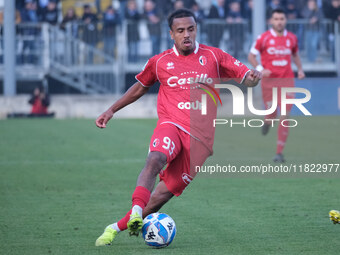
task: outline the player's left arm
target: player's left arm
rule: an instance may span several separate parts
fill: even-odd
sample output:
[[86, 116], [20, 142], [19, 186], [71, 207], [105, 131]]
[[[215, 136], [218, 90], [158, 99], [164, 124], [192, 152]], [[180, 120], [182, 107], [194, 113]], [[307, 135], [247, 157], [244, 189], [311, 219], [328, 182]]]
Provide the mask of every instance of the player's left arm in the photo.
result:
[[301, 60], [300, 55], [299, 57], [298, 41], [296, 36], [294, 34], [292, 40], [293, 41], [292, 54], [292, 60], [296, 65], [298, 69], [298, 74], [297, 72], [298, 79], [302, 79], [305, 78], [305, 74], [302, 67]]
[[244, 85], [248, 87], [253, 87], [257, 85], [262, 78], [262, 73], [256, 70], [252, 69], [247, 72], [245, 77], [242, 83]]
[[237, 82], [238, 83], [242, 84], [248, 87], [253, 87], [257, 85], [258, 83], [262, 78], [262, 73], [259, 71], [253, 69], [249, 70], [244, 64], [227, 53], [221, 50], [217, 50], [216, 52], [219, 59], [220, 69], [220, 74], [222, 78], [230, 78]]
[[298, 69], [298, 74], [297, 72], [298, 78], [299, 79], [303, 79], [305, 78], [305, 74], [302, 67], [301, 60], [301, 59], [298, 52], [292, 54], [292, 59], [293, 61], [296, 65]]

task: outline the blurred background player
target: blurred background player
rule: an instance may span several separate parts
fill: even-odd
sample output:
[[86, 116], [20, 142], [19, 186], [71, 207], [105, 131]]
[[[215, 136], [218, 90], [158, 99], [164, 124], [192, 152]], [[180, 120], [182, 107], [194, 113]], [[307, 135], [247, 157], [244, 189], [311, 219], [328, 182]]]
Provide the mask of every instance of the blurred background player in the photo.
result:
[[112, 5], [108, 6], [103, 15], [103, 33], [104, 47], [104, 51], [111, 56], [115, 56], [116, 40], [117, 40], [116, 35], [116, 30], [119, 25], [120, 25], [121, 21], [119, 14], [118, 14]]
[[223, 38], [225, 23], [224, 25], [224, 21], [226, 21], [227, 13], [227, 9], [225, 4], [225, 0], [217, 0], [217, 2], [213, 2], [213, 4], [211, 5], [207, 19], [215, 20], [215, 21], [219, 20], [222, 22], [216, 23], [218, 24], [212, 23], [207, 25], [207, 33], [209, 44], [210, 45], [214, 47], [219, 47], [221, 39]]
[[323, 17], [322, 11], [319, 8], [317, 4], [316, 0], [308, 0], [307, 4], [301, 13], [302, 18], [308, 20], [308, 26], [307, 24], [306, 29], [305, 34], [306, 32], [305, 38], [307, 54], [309, 62], [315, 62], [317, 58], [317, 56], [318, 50], [317, 50], [320, 40], [320, 35], [321, 35], [320, 31], [321, 21]]
[[48, 107], [50, 104], [50, 99], [48, 94], [44, 92], [44, 88], [41, 86], [35, 88], [29, 102], [32, 106], [31, 113], [33, 115], [47, 115], [48, 113]]
[[128, 20], [127, 29], [128, 53], [128, 61], [131, 62], [136, 62], [138, 59], [138, 43], [140, 39], [138, 27], [138, 23], [140, 19], [140, 15], [137, 8], [137, 4], [135, 0], [129, 0], [127, 4], [126, 12], [125, 13], [125, 18]]
[[[297, 38], [293, 33], [286, 31], [286, 15], [282, 9], [274, 9], [272, 13], [270, 21], [271, 25], [271, 29], [260, 35], [252, 47], [248, 56], [249, 63], [264, 75], [261, 84], [263, 101], [267, 110], [272, 106], [273, 87], [278, 89], [278, 104], [280, 108], [281, 91], [281, 87], [294, 87], [294, 73], [291, 66], [291, 58], [298, 68], [298, 78], [301, 79], [305, 78], [305, 74], [302, 68], [300, 57], [298, 53], [298, 43]], [[281, 125], [281, 120], [286, 119], [290, 112], [292, 106], [291, 104], [287, 106], [287, 116], [283, 116], [281, 114], [277, 137], [277, 144], [276, 155], [273, 160], [280, 163], [286, 162], [282, 153], [284, 149], [288, 135], [289, 127]], [[261, 133], [265, 136], [268, 132], [272, 122], [266, 120]], [[275, 119], [277, 115], [277, 109], [275, 112], [265, 117], [265, 119]], [[256, 59], [257, 55], [261, 55], [261, 60], [262, 66]], [[287, 95], [287, 98], [291, 98], [295, 95]]]
[[[83, 27], [83, 41], [90, 45], [91, 47], [95, 47], [98, 42], [98, 33], [97, 24], [98, 20], [97, 16], [93, 11], [90, 5], [86, 4], [83, 7], [84, 12], [82, 17]], [[87, 62], [88, 63], [93, 63], [94, 58], [92, 50], [91, 52], [90, 50], [88, 55]]]
[[[197, 88], [201, 86], [207, 89], [212, 89], [209, 85], [193, 81], [199, 77], [205, 76], [211, 81], [210, 85], [222, 78], [232, 79], [249, 87], [255, 86], [261, 78], [261, 73], [255, 70], [251, 70], [227, 53], [219, 49], [200, 44], [196, 41], [197, 25], [195, 14], [186, 9], [179, 9], [170, 15], [168, 21], [171, 37], [174, 41], [174, 47], [149, 59], [142, 71], [136, 76], [137, 82], [116, 102], [105, 112], [97, 118], [96, 125], [100, 128], [104, 128], [113, 115], [119, 110], [143, 96], [157, 80], [161, 83], [157, 101], [158, 122], [150, 141], [150, 151], [147, 157], [146, 163], [138, 178], [136, 187], [132, 197], [132, 209], [119, 221], [106, 227], [103, 234], [96, 241], [96, 246], [110, 245], [118, 232], [129, 229], [130, 235], [138, 235], [142, 227], [143, 218], [151, 213], [156, 212], [175, 195], [179, 197], [196, 175], [195, 167], [202, 165], [211, 154], [214, 141], [214, 133], [213, 121], [216, 117], [217, 109], [212, 100], [207, 101], [207, 114], [203, 115], [199, 109], [182, 109], [178, 106], [185, 101], [191, 104], [200, 100], [203, 92]], [[153, 192], [155, 182], [158, 175], [160, 180]], [[162, 170], [166, 164], [166, 169]], [[183, 80], [192, 82], [183, 82]]]
[[160, 49], [161, 31], [161, 17], [160, 13], [157, 9], [155, 3], [151, 0], [146, 0], [144, 4], [144, 18], [145, 18], [147, 22], [147, 26], [149, 33], [152, 45], [152, 55], [155, 55], [160, 53]]

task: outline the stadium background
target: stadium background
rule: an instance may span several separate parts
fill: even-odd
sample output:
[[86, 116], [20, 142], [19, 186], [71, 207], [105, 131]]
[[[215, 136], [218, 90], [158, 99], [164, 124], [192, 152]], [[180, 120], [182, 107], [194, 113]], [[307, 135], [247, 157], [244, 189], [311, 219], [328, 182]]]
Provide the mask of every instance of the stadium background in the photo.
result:
[[[50, 110], [55, 112], [57, 118], [72, 117], [96, 117], [107, 104], [99, 102], [96, 97], [83, 97], [87, 95], [109, 94], [118, 96], [134, 83], [134, 77], [141, 69], [149, 57], [172, 46], [165, 18], [171, 10], [184, 6], [194, 10], [199, 20], [199, 33], [198, 40], [202, 43], [219, 47], [247, 64], [247, 54], [252, 43], [259, 33], [266, 29], [266, 22], [271, 9], [280, 6], [287, 11], [288, 29], [298, 35], [300, 51], [304, 69], [308, 78], [298, 85], [317, 91], [321, 82], [311, 77], [325, 77], [327, 88], [313, 94], [314, 103], [310, 105], [316, 114], [339, 114], [339, 90], [337, 85], [340, 67], [339, 19], [340, 1], [316, 1], [320, 18], [316, 24], [310, 24], [306, 16], [306, 7], [303, 1], [254, 1], [250, 0], [228, 1], [196, 1], [191, 0], [181, 1], [155, 1], [153, 5], [148, 1], [139, 0], [134, 1], [136, 10], [129, 1], [92, 0], [86, 1], [74, 0], [62, 1], [52, 0], [53, 4], [49, 8], [47, 0], [38, 1], [34, 6], [35, 1], [17, 0], [16, 5], [15, 54], [16, 70], [15, 74], [16, 86], [8, 85], [6, 90], [3, 82], [0, 83], [0, 92], [4, 95], [27, 95], [14, 98], [1, 97], [0, 117], [5, 118], [9, 111], [20, 112], [29, 111], [30, 107], [26, 103], [28, 96], [37, 85], [43, 85], [53, 97]], [[157, 117], [152, 109], [155, 104], [149, 104], [148, 110], [143, 113], [134, 107], [128, 112], [121, 114], [130, 117]], [[4, 41], [2, 37], [0, 48], [0, 77], [5, 78], [4, 53]], [[82, 106], [83, 98], [91, 101], [91, 107]], [[158, 19], [154, 24], [150, 20], [150, 13], [154, 13]], [[256, 21], [253, 14], [254, 7], [260, 15]], [[324, 105], [325, 98], [330, 98], [331, 104]], [[260, 94], [255, 102], [261, 107]], [[158, 86], [153, 86], [151, 93], [157, 92]], [[69, 106], [72, 102], [73, 108], [80, 108], [75, 112]], [[4, 0], [0, 5], [3, 14]], [[88, 6], [89, 12], [85, 14], [85, 6]], [[0, 36], [4, 36], [2, 24]], [[82, 96], [64, 96], [69, 94]], [[107, 96], [107, 102], [113, 99]], [[27, 13], [34, 13], [33, 17]], [[292, 113], [298, 113], [295, 109]]]
[[[48, 11], [44, 8], [48, 1], [39, 1], [34, 15], [27, 15], [25, 8], [33, 8], [30, 1], [16, 1], [16, 21], [12, 52], [6, 52], [4, 3], [13, 1], [1, 0], [0, 5], [1, 15], [0, 54], [0, 253], [7, 254], [146, 254], [158, 252], [143, 246], [141, 238], [131, 240], [126, 233], [121, 235], [113, 247], [98, 249], [94, 247], [94, 242], [104, 226], [124, 214], [127, 210], [137, 174], [144, 164], [147, 148], [156, 120], [156, 85], [146, 96], [120, 112], [104, 131], [94, 127], [94, 119], [127, 89], [150, 56], [171, 46], [165, 17], [174, 6], [175, 1], [156, 1], [156, 12], [161, 21], [155, 26], [150, 26], [144, 14], [144, 0], [135, 1], [140, 18], [136, 21], [123, 17], [128, 1], [63, 0], [55, 2], [56, 9]], [[201, 174], [182, 196], [166, 205], [162, 211], [170, 214], [176, 222], [179, 232], [173, 244], [161, 252], [171, 254], [338, 254], [340, 247], [338, 242], [339, 228], [330, 224], [327, 215], [329, 209], [339, 209], [339, 174], [333, 174], [289, 176], [280, 175], [258, 176], [242, 175], [230, 177], [226, 174]], [[200, 8], [199, 42], [220, 47], [247, 64], [247, 54], [257, 32], [266, 30], [266, 14], [279, 3], [289, 14], [288, 29], [297, 34], [303, 65], [307, 78], [295, 84], [311, 91], [312, 99], [306, 106], [314, 116], [305, 118], [296, 108], [292, 111], [300, 125], [291, 132], [285, 152], [289, 164], [324, 163], [339, 163], [340, 65], [340, 33], [339, 27], [340, 1], [316, 0], [322, 18], [314, 27], [301, 14], [308, 1], [264, 1], [224, 1], [222, 18], [213, 17], [211, 7], [221, 1], [202, 0], [197, 2]], [[217, 129], [214, 155], [206, 164], [258, 165], [271, 163], [275, 148], [276, 131], [272, 129], [267, 137], [261, 137], [259, 129], [222, 127]], [[33, 90], [38, 85], [44, 86], [51, 96], [49, 111], [56, 112], [56, 119], [6, 119], [8, 114], [16, 112], [30, 113], [28, 101]], [[223, 94], [223, 107], [219, 109], [219, 116], [231, 118], [231, 95]], [[84, 5], [89, 5], [91, 11], [89, 24], [83, 19]], [[308, 43], [316, 40], [316, 56], [307, 51]], [[15, 69], [7, 69], [6, 53], [15, 61]], [[77, 18], [64, 19], [69, 8], [74, 8]], [[260, 89], [256, 91], [255, 101], [258, 106], [262, 105]], [[111, 4], [115, 14], [104, 15]], [[5, 83], [10, 79], [13, 74], [17, 83]], [[193, 1], [183, 1], [184, 6], [190, 7]]]

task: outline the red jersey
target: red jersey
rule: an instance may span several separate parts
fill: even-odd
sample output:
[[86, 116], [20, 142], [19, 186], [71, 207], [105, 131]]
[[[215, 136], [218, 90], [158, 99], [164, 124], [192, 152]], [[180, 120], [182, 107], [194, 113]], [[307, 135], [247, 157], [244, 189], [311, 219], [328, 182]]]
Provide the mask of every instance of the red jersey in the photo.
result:
[[271, 74], [269, 78], [294, 78], [294, 73], [291, 66], [291, 55], [298, 53], [298, 44], [297, 37], [292, 33], [284, 29], [283, 36], [278, 36], [274, 30], [270, 29], [259, 36], [253, 45], [250, 52], [255, 55], [261, 54], [261, 62], [263, 67], [270, 70]]
[[156, 81], [160, 81], [160, 86], [157, 103], [157, 110], [159, 119], [158, 125], [165, 123], [171, 123], [205, 144], [212, 153], [214, 134], [213, 120], [216, 119], [217, 107], [212, 98], [207, 97], [207, 114], [203, 115], [201, 111], [202, 94], [206, 94], [207, 86], [213, 88], [215, 83], [221, 78], [234, 79], [241, 83], [249, 69], [239, 61], [220, 49], [203, 45], [196, 42], [196, 47], [194, 52], [187, 56], [180, 55], [175, 47], [164, 52], [149, 59], [142, 72], [135, 77], [143, 86], [148, 87], [152, 86]]
[[34, 100], [31, 111], [31, 114], [47, 114], [47, 106], [45, 106], [42, 102], [42, 100], [38, 97], [37, 96]]

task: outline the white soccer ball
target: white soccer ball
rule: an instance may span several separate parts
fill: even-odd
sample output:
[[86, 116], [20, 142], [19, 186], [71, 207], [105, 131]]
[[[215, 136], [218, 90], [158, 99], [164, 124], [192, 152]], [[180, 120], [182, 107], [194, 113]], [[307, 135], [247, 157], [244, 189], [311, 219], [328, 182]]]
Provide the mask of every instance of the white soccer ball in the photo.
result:
[[155, 248], [160, 248], [168, 246], [173, 240], [176, 234], [176, 228], [174, 220], [166, 214], [162, 213], [154, 213], [149, 215], [145, 218], [143, 222], [142, 233], [146, 244]]

